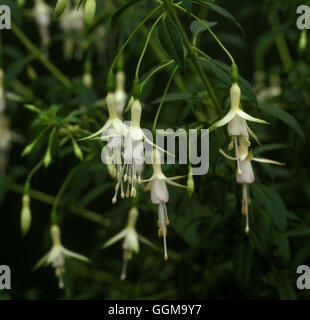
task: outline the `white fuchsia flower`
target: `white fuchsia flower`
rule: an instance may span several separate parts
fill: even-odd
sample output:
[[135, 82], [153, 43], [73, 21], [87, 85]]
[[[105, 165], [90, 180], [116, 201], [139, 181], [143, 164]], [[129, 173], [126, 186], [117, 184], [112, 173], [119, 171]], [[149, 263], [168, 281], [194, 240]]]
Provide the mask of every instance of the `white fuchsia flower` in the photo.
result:
[[116, 88], [115, 93], [116, 103], [116, 107], [119, 118], [122, 119], [124, 106], [125, 106], [127, 98], [127, 95], [125, 91], [125, 74], [124, 72], [120, 70], [121, 71], [117, 71], [116, 76]]
[[250, 132], [248, 127], [246, 123], [246, 120], [263, 124], [268, 124], [266, 121], [253, 117], [241, 110], [240, 105], [240, 100], [241, 92], [240, 88], [237, 83], [233, 83], [230, 90], [231, 106], [229, 112], [221, 119], [212, 125], [208, 130], [212, 131], [217, 128], [228, 124], [228, 134], [231, 136], [238, 136], [242, 135], [248, 137]]
[[51, 22], [51, 20], [52, 8], [46, 4], [43, 0], [37, 0], [35, 1], [34, 12], [34, 17], [38, 26], [39, 31], [41, 39], [42, 46], [46, 48], [48, 46], [50, 39], [49, 30], [48, 28]]
[[64, 288], [63, 276], [65, 272], [65, 258], [74, 258], [86, 262], [91, 263], [90, 259], [80, 254], [71, 251], [62, 246], [61, 239], [61, 232], [59, 226], [54, 224], [50, 229], [52, 241], [52, 248], [46, 255], [41, 258], [35, 266], [34, 269], [36, 269], [42, 266], [46, 266], [51, 264], [54, 269], [55, 267], [55, 275], [57, 276], [59, 283], [59, 288], [62, 289]]
[[[64, 12], [59, 19], [60, 27], [62, 31], [68, 34], [73, 33], [82, 34], [84, 26], [84, 14], [83, 10], [76, 10], [76, 8], [72, 8], [68, 5]], [[73, 37], [68, 35], [63, 41], [63, 45], [64, 57], [69, 60], [72, 56], [75, 45], [79, 43], [79, 41]], [[81, 56], [80, 50], [76, 50], [76, 54], [78, 57]], [[75, 1], [76, 6], [78, 5], [78, 1]]]
[[[102, 150], [106, 151], [102, 153], [102, 157], [104, 158], [106, 163], [112, 162], [115, 167], [116, 175], [118, 182], [115, 188], [116, 196], [121, 185], [121, 195], [123, 199], [124, 197], [122, 177], [123, 173], [122, 160], [122, 155], [123, 137], [127, 135], [128, 130], [125, 124], [119, 119], [116, 109], [116, 102], [115, 95], [110, 92], [106, 98], [106, 102], [109, 114], [109, 118], [105, 124], [100, 130], [93, 134], [87, 137], [80, 139], [82, 140], [91, 139], [101, 135], [101, 141], [109, 141], [106, 147], [109, 151], [107, 153], [105, 148]], [[117, 202], [116, 201], [116, 197], [113, 197], [113, 203]]]
[[158, 228], [159, 226], [158, 235], [163, 236], [164, 246], [164, 260], [168, 259], [166, 239], [167, 231], [167, 227], [169, 224], [169, 222], [166, 205], [169, 199], [169, 195], [166, 183], [176, 187], [187, 188], [186, 186], [176, 183], [173, 181], [184, 177], [185, 176], [178, 176], [167, 178], [162, 171], [161, 166], [161, 154], [155, 147], [153, 150], [152, 158], [153, 174], [151, 178], [141, 181], [144, 182], [148, 182], [147, 187], [146, 185], [145, 190], [151, 190], [151, 199], [152, 203], [158, 205]]
[[249, 151], [247, 146], [242, 142], [237, 149], [238, 158], [236, 157], [232, 157], [226, 154], [223, 150], [219, 149], [221, 154], [228, 159], [237, 161], [238, 167], [236, 174], [236, 182], [242, 185], [242, 206], [241, 213], [246, 216], [246, 225], [245, 232], [249, 233], [250, 229], [249, 228], [249, 219], [248, 206], [250, 203], [249, 189], [249, 185], [255, 181], [255, 177], [252, 166], [252, 161], [253, 161], [278, 165], [284, 165], [286, 164], [277, 161], [266, 159], [253, 157], [252, 151]]
[[136, 197], [136, 192], [135, 183], [141, 183], [141, 173], [143, 169], [144, 161], [145, 158], [144, 153], [143, 139], [144, 141], [145, 136], [140, 126], [140, 124], [142, 109], [140, 101], [137, 99], [135, 99], [132, 105], [131, 110], [131, 124], [127, 134], [125, 138], [124, 147], [124, 182], [128, 182], [127, 183], [126, 197], [129, 197], [129, 193], [132, 197]]
[[128, 261], [132, 259], [132, 252], [139, 253], [139, 236], [135, 228], [139, 213], [137, 207], [132, 207], [129, 212], [127, 225], [124, 229], [109, 240], [101, 247], [106, 248], [110, 246], [123, 238], [123, 265], [121, 275], [121, 280], [125, 280], [126, 276], [127, 266]]

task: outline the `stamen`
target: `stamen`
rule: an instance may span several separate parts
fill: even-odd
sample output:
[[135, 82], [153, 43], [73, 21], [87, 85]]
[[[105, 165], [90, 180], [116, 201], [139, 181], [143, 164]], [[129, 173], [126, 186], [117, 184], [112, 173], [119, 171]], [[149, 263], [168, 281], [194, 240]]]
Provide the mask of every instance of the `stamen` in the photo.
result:
[[121, 276], [120, 278], [123, 282], [126, 278], [127, 268], [128, 260], [126, 259], [124, 259], [123, 262]]
[[240, 168], [240, 162], [238, 148], [237, 137], [235, 136], [232, 138], [234, 139], [235, 147], [236, 156], [237, 160], [238, 174], [241, 175], [242, 173], [241, 169]]

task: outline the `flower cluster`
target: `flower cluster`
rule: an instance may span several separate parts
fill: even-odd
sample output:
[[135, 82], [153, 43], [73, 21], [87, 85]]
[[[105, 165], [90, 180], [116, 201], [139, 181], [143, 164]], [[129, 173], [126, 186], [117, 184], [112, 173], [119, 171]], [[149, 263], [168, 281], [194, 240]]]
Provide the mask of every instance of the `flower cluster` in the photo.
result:
[[246, 224], [245, 231], [247, 234], [250, 230], [249, 225], [249, 212], [248, 207], [250, 203], [249, 190], [249, 185], [255, 181], [254, 173], [252, 167], [251, 161], [254, 161], [279, 165], [283, 165], [283, 163], [266, 159], [254, 158], [252, 151], [248, 148], [252, 145], [248, 137], [251, 136], [258, 142], [258, 139], [248, 125], [246, 121], [250, 121], [263, 124], [267, 124], [266, 121], [253, 117], [243, 111], [240, 106], [240, 101], [241, 91], [239, 86], [236, 82], [232, 84], [230, 91], [231, 106], [229, 111], [225, 117], [213, 124], [210, 128], [211, 131], [218, 127], [223, 126], [227, 124], [228, 135], [231, 137], [231, 142], [228, 147], [229, 150], [235, 149], [235, 157], [229, 156], [222, 149], [218, 149], [222, 155], [231, 160], [235, 160], [237, 163], [236, 182], [242, 185], [242, 207], [241, 212], [246, 218]]

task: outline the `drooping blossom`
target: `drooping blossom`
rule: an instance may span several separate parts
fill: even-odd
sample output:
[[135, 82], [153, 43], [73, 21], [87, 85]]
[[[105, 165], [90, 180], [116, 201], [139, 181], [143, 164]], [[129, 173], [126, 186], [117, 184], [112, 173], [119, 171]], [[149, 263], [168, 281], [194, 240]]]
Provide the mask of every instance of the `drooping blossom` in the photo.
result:
[[55, 274], [58, 279], [59, 288], [62, 289], [64, 288], [64, 281], [63, 277], [65, 272], [65, 260], [68, 258], [74, 258], [86, 262], [91, 263], [90, 259], [80, 254], [74, 252], [67, 249], [62, 245], [61, 238], [61, 233], [60, 229], [58, 225], [55, 224], [51, 226], [50, 230], [52, 242], [52, 247], [50, 251], [46, 255], [41, 258], [35, 266], [34, 269], [36, 269], [42, 266], [46, 266], [51, 264], [55, 270]]
[[146, 185], [145, 190], [149, 190], [151, 193], [151, 199], [152, 203], [158, 205], [158, 236], [163, 236], [164, 248], [164, 260], [168, 260], [167, 246], [166, 239], [167, 231], [167, 227], [170, 223], [168, 217], [166, 205], [169, 199], [169, 195], [166, 183], [176, 187], [187, 188], [186, 186], [177, 183], [173, 181], [184, 177], [182, 176], [178, 176], [167, 178], [162, 171], [161, 166], [161, 155], [157, 148], [154, 146], [152, 157], [153, 174], [151, 178], [141, 181], [144, 182], [148, 182], [147, 187]]

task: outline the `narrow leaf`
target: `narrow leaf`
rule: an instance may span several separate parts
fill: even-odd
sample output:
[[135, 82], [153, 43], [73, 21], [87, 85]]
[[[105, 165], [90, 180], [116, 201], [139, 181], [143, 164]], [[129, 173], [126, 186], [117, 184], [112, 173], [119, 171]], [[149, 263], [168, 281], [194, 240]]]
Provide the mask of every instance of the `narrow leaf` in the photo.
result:
[[171, 58], [177, 63], [182, 71], [185, 71], [185, 63], [184, 56], [183, 41], [182, 36], [179, 30], [175, 24], [168, 18], [162, 20], [158, 26], [158, 33], [160, 42], [162, 46], [166, 51]]

